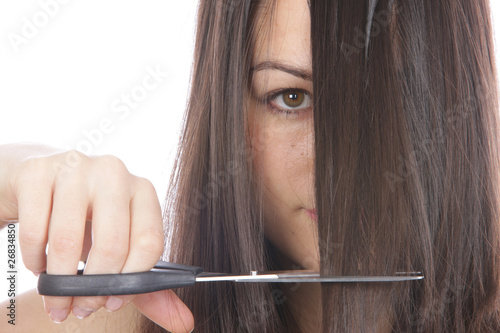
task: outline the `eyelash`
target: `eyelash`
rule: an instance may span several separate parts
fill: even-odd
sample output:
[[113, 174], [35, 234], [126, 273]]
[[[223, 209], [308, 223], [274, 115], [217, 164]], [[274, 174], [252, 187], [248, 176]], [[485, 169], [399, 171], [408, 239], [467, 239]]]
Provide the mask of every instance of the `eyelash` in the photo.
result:
[[284, 89], [280, 89], [276, 91], [273, 91], [264, 96], [263, 101], [265, 103], [267, 102], [271, 112], [275, 114], [282, 115], [284, 114], [287, 118], [291, 116], [295, 118], [301, 116], [301, 115], [310, 111], [311, 107], [308, 107], [300, 109], [291, 109], [289, 110], [281, 108], [275, 105], [274, 101], [281, 95], [288, 92], [293, 91], [304, 93], [306, 95], [312, 100], [312, 95], [307, 91], [303, 89], [297, 88], [286, 88]]

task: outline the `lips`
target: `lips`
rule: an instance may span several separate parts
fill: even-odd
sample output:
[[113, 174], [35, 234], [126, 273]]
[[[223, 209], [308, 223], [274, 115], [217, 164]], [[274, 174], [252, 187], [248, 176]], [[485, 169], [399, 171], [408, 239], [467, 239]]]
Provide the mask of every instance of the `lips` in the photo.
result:
[[310, 218], [317, 222], [317, 214], [316, 209], [312, 209], [310, 210], [306, 210], [306, 211]]

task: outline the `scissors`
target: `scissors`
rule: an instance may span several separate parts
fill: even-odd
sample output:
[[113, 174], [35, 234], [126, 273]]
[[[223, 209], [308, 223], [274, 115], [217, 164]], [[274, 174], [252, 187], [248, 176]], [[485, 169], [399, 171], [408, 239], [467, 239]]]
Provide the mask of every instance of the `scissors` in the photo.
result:
[[320, 276], [319, 271], [299, 270], [264, 272], [251, 271], [249, 275], [234, 275], [222, 273], [212, 273], [204, 272], [203, 268], [166, 262], [160, 260], [152, 270], [144, 272], [109, 274], [83, 274], [83, 269], [79, 269], [77, 275], [57, 275], [41, 273], [38, 280], [37, 290], [40, 295], [55, 296], [97, 296], [120, 295], [139, 294], [175, 288], [193, 286], [195, 283], [221, 281], [246, 282], [331, 282], [341, 283], [364, 282], [390, 282], [420, 280], [425, 277], [419, 272], [397, 273], [393, 276]]

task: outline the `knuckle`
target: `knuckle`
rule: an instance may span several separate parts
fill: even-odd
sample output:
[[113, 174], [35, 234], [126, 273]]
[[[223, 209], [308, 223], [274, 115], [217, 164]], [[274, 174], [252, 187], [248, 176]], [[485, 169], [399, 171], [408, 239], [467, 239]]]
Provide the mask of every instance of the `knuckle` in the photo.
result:
[[47, 161], [51, 160], [50, 161], [55, 164], [60, 163], [68, 167], [75, 169], [81, 168], [89, 158], [88, 156], [77, 150], [71, 149], [55, 156], [52, 158], [51, 156], [47, 157]]
[[117, 187], [123, 190], [129, 187], [131, 175], [123, 162], [118, 158], [114, 156], [110, 155], [103, 155], [95, 158], [93, 165], [93, 169], [98, 178], [104, 180], [108, 187], [109, 186]]
[[58, 255], [68, 256], [72, 256], [81, 252], [81, 244], [76, 236], [69, 233], [67, 234], [60, 234], [50, 240], [49, 241], [49, 251], [54, 252]]
[[146, 178], [140, 177], [136, 177], [136, 180], [139, 187], [145, 190], [150, 191], [155, 191], [154, 186], [150, 180]]
[[164, 237], [162, 232], [154, 231], [145, 231], [138, 235], [135, 245], [136, 250], [148, 258], [153, 258], [157, 259], [163, 254], [164, 244]]
[[82, 162], [88, 161], [89, 157], [81, 152], [75, 149], [71, 149], [61, 154], [64, 161], [69, 165], [75, 167], [80, 166]]
[[37, 248], [41, 246], [45, 243], [45, 240], [41, 239], [39, 233], [34, 231], [35, 230], [23, 230], [23, 234], [20, 234], [19, 241], [21, 245], [22, 246], [28, 248]]
[[157, 193], [155, 188], [152, 182], [148, 179], [140, 177], [136, 177], [136, 181], [135, 192], [137, 193], [141, 193], [141, 195], [144, 195], [157, 199]]
[[32, 175], [35, 173], [40, 172], [41, 168], [38, 167], [40, 163], [40, 159], [30, 158], [28, 158], [23, 161], [19, 166], [17, 170], [17, 175]]
[[59, 158], [55, 159], [47, 158], [47, 162], [51, 161], [50, 162], [55, 173], [55, 178], [56, 182], [60, 182], [68, 180], [68, 176], [74, 179], [83, 179], [85, 176], [85, 171], [87, 166], [87, 162], [89, 157], [82, 153], [76, 150], [69, 150], [57, 156]]
[[32, 186], [34, 183], [38, 183], [46, 178], [46, 160], [43, 158], [29, 158], [24, 160], [14, 172], [13, 176], [11, 179], [11, 186], [16, 187], [24, 185]]
[[128, 174], [128, 171], [123, 161], [117, 157], [112, 155], [103, 155], [95, 158], [95, 165], [104, 170], [104, 169], [109, 170], [116, 174], [123, 175]]

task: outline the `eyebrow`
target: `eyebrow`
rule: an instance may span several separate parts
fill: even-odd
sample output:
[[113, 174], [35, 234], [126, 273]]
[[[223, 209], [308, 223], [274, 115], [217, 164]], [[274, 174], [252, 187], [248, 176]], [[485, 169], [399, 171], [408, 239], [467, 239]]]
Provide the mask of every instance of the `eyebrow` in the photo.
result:
[[288, 65], [280, 62], [272, 61], [266, 61], [260, 63], [253, 67], [252, 67], [250, 71], [253, 72], [264, 70], [277, 70], [285, 72], [303, 79], [310, 81], [312, 81], [312, 72], [306, 70], [299, 67]]

